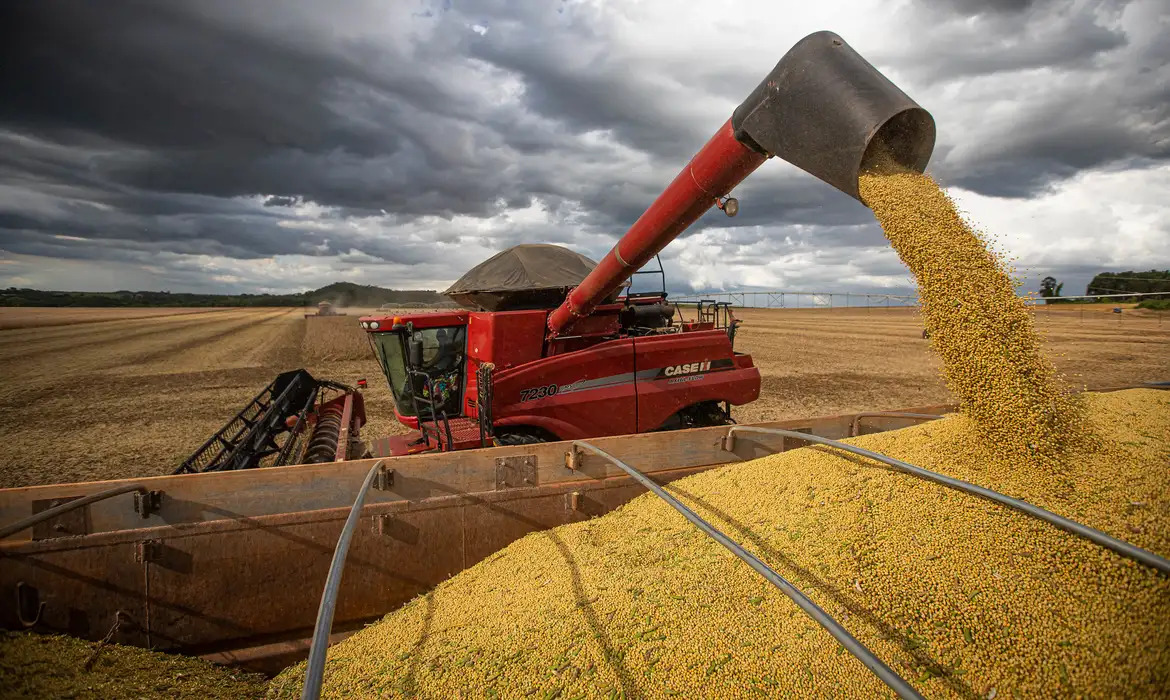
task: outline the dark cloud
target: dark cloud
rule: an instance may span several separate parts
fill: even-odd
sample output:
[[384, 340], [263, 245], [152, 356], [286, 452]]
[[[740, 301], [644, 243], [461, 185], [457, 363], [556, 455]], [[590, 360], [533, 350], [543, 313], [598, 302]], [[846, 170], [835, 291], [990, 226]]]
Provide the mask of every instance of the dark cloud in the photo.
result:
[[[482, 251], [534, 240], [564, 243], [598, 258], [642, 212], [770, 65], [751, 71], [697, 50], [633, 64], [621, 10], [594, 11], [587, 5], [476, 0], [405, 5], [361, 0], [333, 3], [208, 0], [167, 1], [1, 3], [0, 82], [0, 253], [148, 265], [152, 255], [174, 270], [187, 255], [245, 261], [297, 255], [349, 266], [414, 266], [459, 275]], [[996, 197], [1028, 197], [1088, 169], [1165, 161], [1170, 155], [1170, 47], [1119, 22], [1124, 2], [1070, 8], [1054, 2], [952, 0], [904, 7], [907, 40], [888, 42], [865, 52], [940, 118], [940, 140], [932, 167], [943, 181]], [[818, 252], [820, 265], [839, 266], [883, 248], [881, 235], [865, 207], [790, 165], [771, 160], [737, 190], [742, 212], [733, 220], [710, 211], [685, 236], [719, 230], [728, 265], [757, 266], [769, 257]], [[889, 274], [884, 262], [871, 262], [873, 274]], [[198, 264], [180, 278], [192, 283]]]
[[884, 59], [913, 80], [924, 105], [941, 113], [940, 136], [948, 151], [936, 154], [933, 167], [947, 182], [993, 196], [1027, 198], [1044, 191], [1082, 171], [1140, 161], [1170, 160], [1170, 53], [1170, 47], [1147, 22], [1158, 22], [1156, 3], [1103, 2], [1073, 7], [1057, 2], [979, 3], [959, 2], [919, 3], [911, 21], [917, 25], [916, 42]]
[[936, 1], [924, 0], [921, 4], [925, 6], [942, 6], [958, 14], [965, 16], [972, 16], [991, 13], [1020, 13], [1041, 3], [1036, 0], [952, 0], [940, 2]]

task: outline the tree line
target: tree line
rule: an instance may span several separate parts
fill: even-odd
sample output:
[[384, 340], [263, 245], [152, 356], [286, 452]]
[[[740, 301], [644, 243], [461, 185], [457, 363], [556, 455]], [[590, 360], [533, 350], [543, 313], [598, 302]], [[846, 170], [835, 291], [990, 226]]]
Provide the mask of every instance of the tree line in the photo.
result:
[[146, 291], [80, 292], [39, 290], [13, 287], [0, 291], [0, 306], [63, 307], [283, 307], [314, 306], [323, 301], [342, 307], [377, 307], [386, 304], [437, 304], [448, 300], [435, 290], [395, 290], [372, 286], [342, 282], [328, 285], [316, 290], [290, 294], [220, 294], [174, 293], [167, 291]]
[[[1155, 294], [1156, 296], [1142, 298], [1142, 304], [1150, 308], [1165, 308], [1164, 304], [1154, 303], [1149, 305], [1144, 302], [1170, 301], [1170, 270], [1151, 270], [1146, 271], [1102, 272], [1094, 276], [1087, 286], [1084, 295], [1089, 296], [1134, 293]], [[1069, 303], [1079, 301], [1095, 301], [1091, 299], [1082, 300], [1050, 299], [1065, 295], [1063, 289], [1064, 285], [1052, 276], [1047, 276], [1040, 282], [1039, 297], [1051, 300], [1045, 303]]]

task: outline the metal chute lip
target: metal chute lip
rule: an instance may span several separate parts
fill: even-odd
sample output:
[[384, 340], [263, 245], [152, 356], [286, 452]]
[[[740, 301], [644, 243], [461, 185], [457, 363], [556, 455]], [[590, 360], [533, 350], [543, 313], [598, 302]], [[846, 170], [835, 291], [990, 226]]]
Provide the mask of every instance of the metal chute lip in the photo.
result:
[[[875, 145], [879, 143], [878, 136], [898, 119], [910, 114], [921, 115], [919, 129], [929, 130], [928, 136], [911, 139], [917, 147], [910, 158], [894, 158], [897, 165], [911, 172], [924, 173], [933, 153], [937, 135], [936, 124], [930, 112], [919, 106], [913, 106], [899, 111], [877, 126], [866, 138], [867, 144], [857, 168], [858, 180], [864, 174], [873, 170], [873, 163], [879, 156], [873, 152]], [[859, 181], [855, 198], [864, 205], [869, 206], [861, 195]]]
[[911, 159], [895, 158], [899, 166], [920, 173], [924, 172], [932, 155], [937, 137], [936, 124], [930, 112], [919, 106], [911, 106], [892, 115], [869, 133], [866, 139], [866, 147], [858, 166], [858, 174], [868, 171], [867, 164], [877, 157], [873, 152], [875, 145], [879, 143], [878, 136], [893, 125], [905, 115], [921, 115], [920, 122], [917, 128], [920, 132], [924, 130], [929, 132], [928, 136], [922, 136], [910, 139], [915, 147]]

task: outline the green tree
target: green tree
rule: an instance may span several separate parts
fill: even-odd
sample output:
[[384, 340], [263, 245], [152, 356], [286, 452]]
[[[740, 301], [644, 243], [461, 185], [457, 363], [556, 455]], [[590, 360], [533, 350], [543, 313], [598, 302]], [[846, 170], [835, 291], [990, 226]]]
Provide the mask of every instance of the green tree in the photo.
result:
[[1063, 283], [1058, 282], [1054, 277], [1048, 276], [1041, 281], [1039, 292], [1041, 297], [1046, 299], [1052, 297], [1060, 297], [1063, 286]]
[[1170, 298], [1170, 270], [1151, 270], [1143, 271], [1103, 272], [1096, 275], [1087, 286], [1086, 295], [1128, 293], [1135, 293], [1158, 294], [1155, 298]]

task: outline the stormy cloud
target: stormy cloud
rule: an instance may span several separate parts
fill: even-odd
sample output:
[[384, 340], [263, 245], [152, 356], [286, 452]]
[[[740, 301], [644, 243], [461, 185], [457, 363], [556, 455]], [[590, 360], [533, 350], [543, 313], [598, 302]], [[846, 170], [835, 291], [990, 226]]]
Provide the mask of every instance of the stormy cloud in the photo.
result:
[[[1026, 274], [1067, 276], [1073, 289], [1097, 267], [1166, 265], [1170, 256], [1170, 209], [1157, 189], [1170, 168], [1170, 19], [1160, 2], [912, 2], [892, 11], [879, 2], [852, 2], [849, 8], [784, 7], [754, 0], [718, 12], [659, 0], [632, 4], [469, 2], [278, 1], [4, 3], [0, 11], [0, 247], [0, 286], [109, 288], [110, 269], [145, 288], [240, 291], [297, 290], [341, 279], [391, 286], [440, 288], [474, 264], [509, 244], [538, 241], [565, 244], [595, 258], [604, 254], [791, 44], [812, 30], [834, 29], [932, 112], [940, 128], [931, 170], [980, 222], [992, 227], [1018, 252]], [[816, 287], [845, 291], [909, 287], [910, 280], [863, 206], [788, 164], [772, 160], [740, 186], [741, 214], [732, 220], [712, 211], [663, 253], [672, 289]], [[1055, 240], [1079, 254], [1074, 262], [1052, 249]], [[1121, 216], [1139, 211], [1144, 234]]]

